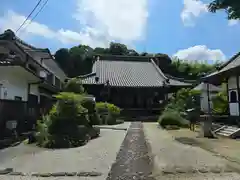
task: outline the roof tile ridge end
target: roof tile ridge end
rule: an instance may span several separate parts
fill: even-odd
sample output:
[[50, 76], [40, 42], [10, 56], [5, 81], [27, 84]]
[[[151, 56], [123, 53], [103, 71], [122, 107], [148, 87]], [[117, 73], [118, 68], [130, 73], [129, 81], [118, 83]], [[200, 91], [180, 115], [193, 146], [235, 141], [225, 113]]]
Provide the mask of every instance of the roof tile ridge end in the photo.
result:
[[221, 65], [219, 66], [219, 70], [217, 70], [217, 72], [221, 70], [229, 64], [235, 60], [240, 56], [240, 52], [237, 52], [236, 54], [231, 57], [231, 58]]
[[150, 61], [151, 63], [157, 71], [162, 77], [164, 77], [165, 80], [168, 80], [169, 78], [165, 76], [161, 69], [157, 66], [153, 59], [151, 57]]
[[100, 56], [97, 56], [96, 59], [95, 63], [94, 63], [96, 67], [95, 70], [95, 76], [99, 78], [101, 77], [99, 77], [100, 75], [100, 71], [99, 73], [100, 66], [99, 68], [100, 64]]

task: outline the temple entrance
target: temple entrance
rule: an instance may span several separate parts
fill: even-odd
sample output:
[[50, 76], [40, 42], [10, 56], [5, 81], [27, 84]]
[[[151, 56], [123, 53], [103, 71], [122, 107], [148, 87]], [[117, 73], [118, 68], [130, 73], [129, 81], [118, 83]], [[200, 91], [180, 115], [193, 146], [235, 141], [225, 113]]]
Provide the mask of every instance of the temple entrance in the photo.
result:
[[111, 87], [109, 91], [109, 98], [107, 101], [116, 105], [120, 107], [120, 108], [129, 109], [143, 109], [141, 110], [148, 109], [160, 109], [161, 105], [161, 103], [159, 103], [164, 101], [164, 91], [160, 88], [117, 88]]

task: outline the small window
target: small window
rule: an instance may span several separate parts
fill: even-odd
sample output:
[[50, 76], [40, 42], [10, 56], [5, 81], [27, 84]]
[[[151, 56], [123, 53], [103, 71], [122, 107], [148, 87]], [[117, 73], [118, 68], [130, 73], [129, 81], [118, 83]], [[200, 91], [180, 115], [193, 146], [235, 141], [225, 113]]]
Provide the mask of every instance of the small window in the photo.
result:
[[232, 103], [236, 103], [237, 101], [237, 93], [234, 89], [234, 91], [231, 91], [230, 94], [230, 102]]
[[17, 101], [22, 101], [22, 97], [16, 96], [13, 98]]

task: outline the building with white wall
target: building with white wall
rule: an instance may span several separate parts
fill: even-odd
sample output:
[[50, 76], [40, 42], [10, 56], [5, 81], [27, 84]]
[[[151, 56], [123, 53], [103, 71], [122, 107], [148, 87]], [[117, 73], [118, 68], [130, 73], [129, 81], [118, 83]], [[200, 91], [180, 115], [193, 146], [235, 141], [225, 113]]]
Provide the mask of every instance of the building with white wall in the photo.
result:
[[[18, 118], [17, 112], [15, 116], [11, 115], [15, 110], [20, 109], [27, 112], [27, 115], [37, 115], [37, 109], [44, 109], [52, 100], [52, 95], [60, 91], [61, 91], [62, 85], [67, 77], [63, 71], [54, 60], [54, 58], [48, 49], [42, 49], [34, 47], [19, 39], [11, 30], [7, 30], [2, 34], [0, 36], [0, 123], [6, 121], [6, 119]], [[7, 113], [12, 105], [13, 108], [9, 113]]]
[[[217, 86], [210, 84], [209, 85], [209, 92], [207, 88], [208, 84], [204, 83], [201, 83], [194, 88], [193, 89], [201, 92], [200, 97], [200, 103], [201, 111], [205, 113], [207, 113], [211, 111], [212, 111], [213, 106], [212, 99], [217, 93], [221, 91], [221, 88]], [[209, 94], [209, 99], [208, 97]]]
[[240, 91], [240, 65], [240, 53], [238, 53], [234, 56], [228, 61], [220, 67], [219, 67], [218, 71], [215, 72], [210, 74], [203, 78], [204, 82], [213, 84], [218, 85], [222, 83], [226, 83], [229, 106], [229, 114], [230, 116], [239, 118], [240, 114], [240, 101], [239, 97]]

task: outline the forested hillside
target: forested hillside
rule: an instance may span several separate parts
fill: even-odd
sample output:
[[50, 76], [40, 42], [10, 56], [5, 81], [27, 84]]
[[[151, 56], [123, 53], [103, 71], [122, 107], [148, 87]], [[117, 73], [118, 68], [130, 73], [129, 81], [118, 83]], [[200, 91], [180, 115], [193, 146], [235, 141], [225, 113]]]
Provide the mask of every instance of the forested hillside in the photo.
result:
[[195, 61], [189, 62], [191, 61], [187, 61], [176, 59], [176, 58], [172, 60], [168, 55], [160, 53], [152, 54], [145, 52], [139, 53], [132, 49], [128, 49], [126, 45], [118, 43], [110, 43], [109, 48], [99, 48], [101, 47], [94, 48], [84, 45], [75, 46], [69, 49], [63, 48], [56, 51], [55, 56], [56, 61], [61, 67], [69, 77], [74, 77], [80, 75], [86, 74], [91, 72], [91, 69], [94, 62], [93, 56], [97, 54], [100, 55], [118, 55], [141, 56], [148, 56], [155, 57], [155, 61], [160, 67], [163, 72], [170, 75], [181, 78], [190, 79], [194, 79], [198, 78], [205, 73], [210, 71], [214, 71], [219, 64], [218, 63], [214, 64], [198, 63]]

